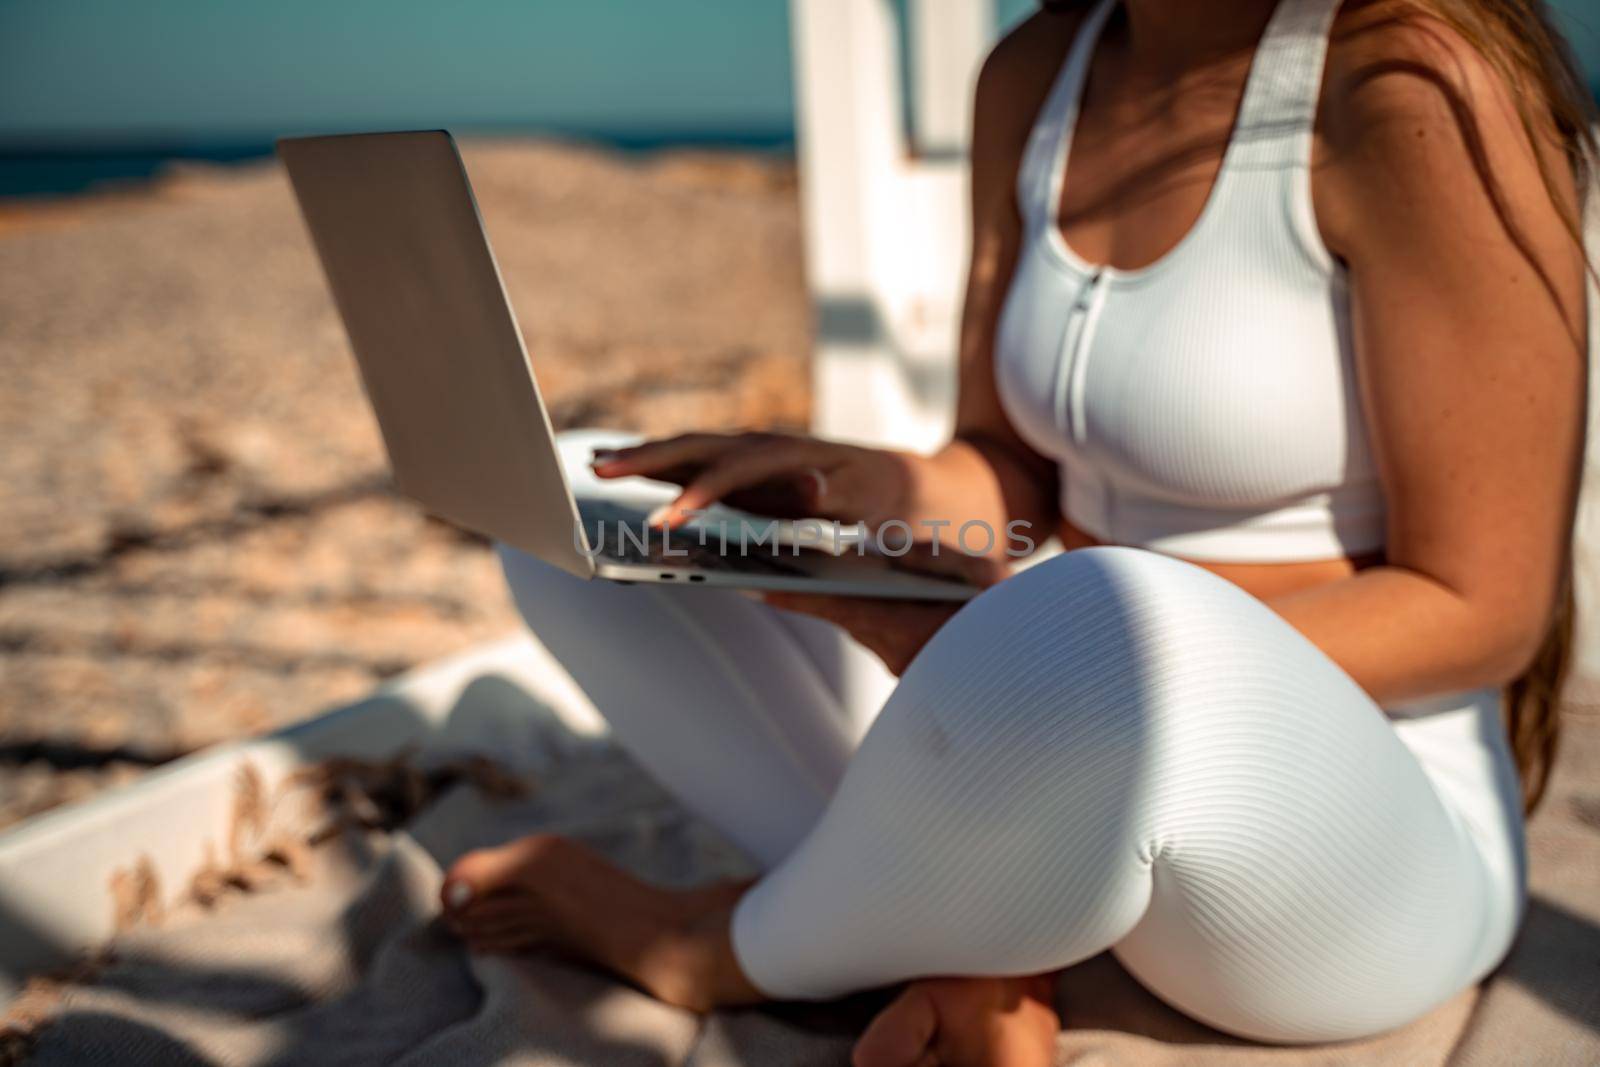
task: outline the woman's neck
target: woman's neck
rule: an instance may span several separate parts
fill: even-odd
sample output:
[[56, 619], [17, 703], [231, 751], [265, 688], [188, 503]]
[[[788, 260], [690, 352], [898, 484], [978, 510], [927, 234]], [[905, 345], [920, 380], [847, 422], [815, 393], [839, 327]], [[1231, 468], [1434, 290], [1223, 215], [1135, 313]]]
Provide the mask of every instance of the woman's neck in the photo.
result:
[[1133, 64], [1148, 71], [1180, 74], [1233, 53], [1252, 50], [1258, 41], [1278, 0], [1231, 0], [1225, 3], [1197, 3], [1192, 0], [1122, 0], [1128, 55]]

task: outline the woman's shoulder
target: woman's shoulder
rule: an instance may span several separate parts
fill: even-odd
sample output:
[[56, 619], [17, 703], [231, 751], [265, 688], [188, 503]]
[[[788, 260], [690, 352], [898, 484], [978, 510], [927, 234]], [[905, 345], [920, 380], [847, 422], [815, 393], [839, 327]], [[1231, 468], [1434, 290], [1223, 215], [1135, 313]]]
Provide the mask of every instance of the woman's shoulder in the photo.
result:
[[991, 48], [978, 75], [978, 122], [1031, 126], [1059, 72], [1083, 18], [1083, 11], [1038, 11], [1017, 24]]
[[1375, 217], [1373, 198], [1416, 203], [1468, 202], [1487, 189], [1502, 206], [1526, 206], [1550, 195], [1540, 177], [1539, 154], [1556, 164], [1558, 184], [1570, 184], [1553, 131], [1525, 128], [1517, 103], [1519, 92], [1485, 50], [1452, 24], [1408, 0], [1352, 0], [1342, 6], [1331, 35], [1317, 125], [1318, 185], [1333, 196], [1319, 199], [1318, 215], [1326, 230], [1353, 232]]
[[984, 61], [979, 84], [1015, 86], [1024, 81], [1052, 80], [1088, 10], [1086, 4], [1082, 9], [1060, 10], [1040, 10], [1018, 22], [997, 40]]
[[974, 150], [1018, 145], [1025, 139], [1062, 64], [1074, 34], [1084, 18], [1081, 10], [1058, 12], [1040, 10], [1011, 28], [994, 46], [983, 63], [977, 81], [974, 117], [976, 132]]
[[1356, 148], [1402, 129], [1408, 134], [1387, 147], [1403, 151], [1418, 129], [1440, 134], [1474, 153], [1531, 156], [1533, 151], [1563, 153], [1548, 111], [1539, 105], [1541, 88], [1516, 69], [1494, 44], [1494, 35], [1511, 30], [1445, 20], [1414, 0], [1352, 0], [1342, 6], [1331, 35], [1318, 132], [1334, 147]]
[[1514, 93], [1482, 43], [1473, 43], [1461, 29], [1412, 0], [1355, 0], [1342, 4], [1331, 33], [1324, 84], [1323, 109], [1328, 119], [1372, 119], [1376, 113], [1415, 115], [1422, 108], [1438, 114], [1441, 103], [1453, 115], [1471, 114], [1489, 108], [1513, 106]]

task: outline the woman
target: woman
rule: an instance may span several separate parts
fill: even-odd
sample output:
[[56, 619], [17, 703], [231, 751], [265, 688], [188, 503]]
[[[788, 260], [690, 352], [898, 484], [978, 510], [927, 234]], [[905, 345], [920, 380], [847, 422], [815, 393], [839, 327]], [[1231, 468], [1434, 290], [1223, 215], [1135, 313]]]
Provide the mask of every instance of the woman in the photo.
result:
[[579, 583], [511, 550], [502, 556], [519, 607], [649, 771], [763, 864], [757, 882], [676, 892], [639, 883], [573, 843], [541, 836], [463, 857], [445, 882], [446, 914], [476, 951], [555, 944], [610, 968], [663, 999], [699, 1010], [769, 998], [821, 998], [909, 981], [859, 1041], [857, 1064], [1046, 1064], [1056, 1028], [1051, 973], [1109, 947], [1149, 990], [1203, 1022], [1260, 1041], [1343, 1040], [1400, 1025], [1482, 977], [1507, 951], [1523, 907], [1522, 784], [1536, 796], [1554, 743], [1549, 696], [1562, 660], [1567, 545], [1584, 430], [1584, 264], [1576, 223], [1590, 152], [1583, 98], [1535, 3], [1100, 0], [1049, 5], [994, 49], [978, 84], [973, 163], [973, 253], [963, 327], [959, 427], [948, 447], [925, 457], [798, 438], [697, 435], [596, 454], [597, 476], [654, 475], [686, 486], [665, 521], [714, 500], [790, 486], [788, 510], [854, 521], [1029, 523], [1058, 531], [1069, 552], [1004, 580], [963, 608]]

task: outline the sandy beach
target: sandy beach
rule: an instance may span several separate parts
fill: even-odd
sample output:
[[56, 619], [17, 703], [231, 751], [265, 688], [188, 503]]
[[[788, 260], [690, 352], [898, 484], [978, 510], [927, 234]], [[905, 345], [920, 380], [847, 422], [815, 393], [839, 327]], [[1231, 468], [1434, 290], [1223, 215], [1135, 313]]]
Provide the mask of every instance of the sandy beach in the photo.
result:
[[[332, 304], [280, 170], [265, 164], [176, 168], [156, 182], [61, 200], [0, 204], [0, 514], [0, 826], [94, 791], [206, 744], [266, 731], [362, 694], [378, 680], [511, 629], [517, 624], [485, 544], [428, 517], [389, 490], [382, 450]], [[692, 428], [806, 424], [808, 325], [792, 164], [763, 156], [690, 153], [630, 156], [543, 142], [470, 143], [464, 150], [493, 242], [558, 426], [601, 425], [663, 433]]]

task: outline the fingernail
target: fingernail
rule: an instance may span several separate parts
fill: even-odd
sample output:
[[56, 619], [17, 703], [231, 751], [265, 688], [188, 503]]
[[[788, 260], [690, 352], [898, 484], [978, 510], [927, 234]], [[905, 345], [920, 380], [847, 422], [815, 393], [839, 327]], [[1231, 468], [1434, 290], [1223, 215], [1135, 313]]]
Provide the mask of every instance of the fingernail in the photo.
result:
[[828, 481], [826, 475], [818, 467], [806, 467], [806, 472], [814, 482], [814, 503], [820, 505], [828, 492]]
[[647, 526], [654, 527], [664, 525], [673, 512], [672, 504], [664, 504], [650, 512], [645, 521]]
[[453, 909], [458, 909], [466, 905], [472, 899], [472, 891], [471, 886], [463, 881], [453, 881], [446, 889], [445, 897], [447, 905]]

